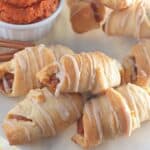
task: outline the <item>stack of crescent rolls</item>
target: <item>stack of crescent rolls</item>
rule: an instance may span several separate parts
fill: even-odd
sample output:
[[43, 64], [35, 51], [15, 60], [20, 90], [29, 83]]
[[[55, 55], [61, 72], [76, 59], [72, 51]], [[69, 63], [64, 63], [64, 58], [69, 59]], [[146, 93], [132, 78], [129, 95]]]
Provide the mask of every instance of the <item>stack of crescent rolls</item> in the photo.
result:
[[[75, 1], [69, 0], [69, 2], [71, 1], [70, 7], [71, 13], [71, 20], [72, 26], [75, 32], [80, 33], [86, 32], [100, 27], [101, 26], [103, 26], [103, 30], [106, 34], [114, 36], [129, 36], [134, 37], [138, 39], [146, 38], [150, 38], [150, 1], [146, 0], [86, 0], [80, 1], [82, 0]], [[98, 18], [102, 18], [95, 22], [93, 18], [95, 12], [98, 16], [102, 16]], [[96, 12], [91, 9], [91, 5], [92, 7], [94, 3], [95, 7], [99, 8], [101, 10]], [[104, 9], [105, 11], [102, 10]]]
[[[61, 45], [57, 45], [48, 47], [44, 45], [39, 45], [32, 47], [28, 47], [21, 51], [16, 53], [10, 61], [0, 64], [0, 92], [4, 95], [10, 97], [16, 97], [25, 96], [25, 98], [9, 111], [4, 120], [3, 127], [5, 133], [8, 140], [11, 145], [19, 145], [33, 142], [43, 138], [49, 138], [58, 134], [77, 121], [77, 133], [73, 135], [72, 140], [84, 148], [91, 148], [103, 143], [106, 140], [125, 135], [130, 136], [134, 130], [140, 127], [142, 123], [150, 120], [150, 40], [142, 40], [133, 47], [129, 55], [125, 57], [122, 63], [99, 51], [74, 53], [71, 49]], [[71, 21], [73, 29], [78, 33], [86, 32], [92, 29], [99, 28], [103, 23], [103, 29], [108, 35], [131, 36], [135, 37], [139, 39], [144, 38], [150, 38], [150, 4], [149, 0], [72, 0], [68, 0], [71, 12]], [[106, 7], [112, 10], [106, 19]]]
[[99, 144], [101, 144], [106, 140], [125, 135], [130, 136], [134, 130], [140, 127], [143, 122], [150, 120], [150, 69], [150, 40], [144, 40], [135, 45], [129, 55], [125, 57], [124, 62], [120, 63], [116, 60], [99, 51], [75, 53], [69, 48], [59, 45], [48, 47], [41, 45], [33, 47], [29, 47], [20, 52], [16, 53], [14, 57], [11, 61], [1, 64], [0, 65], [0, 92], [6, 96], [15, 97], [26, 95], [23, 101], [19, 102], [13, 109], [9, 111], [4, 120], [3, 127], [5, 133], [10, 144], [15, 145], [29, 143], [44, 138], [52, 137], [58, 134], [75, 122], [79, 122], [77, 124], [78, 129], [76, 134], [71, 138], [74, 142], [85, 148], [90, 148]]

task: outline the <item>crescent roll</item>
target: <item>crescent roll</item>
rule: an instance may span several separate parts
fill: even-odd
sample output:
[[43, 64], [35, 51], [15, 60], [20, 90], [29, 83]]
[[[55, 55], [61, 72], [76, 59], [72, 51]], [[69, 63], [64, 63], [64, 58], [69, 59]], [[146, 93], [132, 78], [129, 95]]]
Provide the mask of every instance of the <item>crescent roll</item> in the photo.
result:
[[138, 44], [134, 46], [130, 54], [127, 58], [125, 58], [123, 65], [125, 69], [124, 73], [125, 73], [124, 77], [124, 81], [127, 82], [132, 82], [139, 85], [139, 86], [146, 87], [150, 87], [150, 40], [144, 40], [138, 43]]
[[99, 0], [101, 3], [110, 8], [116, 10], [121, 10], [129, 7], [136, 1], [134, 0]]
[[82, 33], [87, 32], [93, 29], [99, 28], [101, 24], [104, 19], [105, 13], [105, 7], [97, 0], [95, 0], [95, 2], [90, 1], [76, 0], [68, 0], [68, 3], [70, 7], [70, 19], [72, 26], [73, 30], [78, 33]]
[[113, 11], [108, 18], [104, 26], [104, 32], [105, 32], [109, 35], [126, 36], [130, 36], [135, 37], [139, 39], [144, 38], [150, 38], [150, 1], [148, 0], [137, 0], [132, 6], [128, 8], [121, 11]]
[[51, 64], [47, 66], [38, 73], [37, 72], [37, 77], [42, 84], [50, 89], [50, 91], [56, 95], [59, 95], [59, 93], [74, 93], [78, 92], [81, 93], [90, 92], [96, 94], [94, 93], [104, 92], [107, 88], [111, 87], [115, 87], [121, 84], [121, 76], [122, 68], [121, 66], [116, 60], [112, 59], [104, 54], [100, 52], [90, 52], [88, 53], [83, 53], [71, 55], [64, 55], [60, 60], [55, 63]]
[[105, 140], [114, 138], [118, 136], [122, 136], [125, 135], [130, 136], [134, 130], [140, 127], [142, 122], [144, 122], [150, 120], [150, 97], [148, 93], [142, 88], [138, 86], [132, 84], [128, 84], [120, 87], [116, 89], [111, 89], [113, 88], [108, 89], [105, 95], [93, 99], [87, 103], [85, 105], [82, 119], [79, 124], [79, 129], [78, 133], [74, 136], [73, 137], [73, 141], [78, 144], [85, 148], [89, 148], [93, 146], [103, 143]]
[[[8, 96], [21, 96], [27, 94], [27, 92], [31, 89], [37, 88], [41, 86], [37, 79], [36, 78], [36, 73], [40, 71], [43, 67], [55, 61], [61, 57], [59, 56], [61, 56], [68, 53], [72, 54], [72, 51], [62, 46], [54, 46], [50, 48], [48, 48], [43, 45], [38, 45], [40, 46], [33, 47], [29, 47], [24, 50], [19, 52], [15, 54], [13, 59], [11, 61], [4, 63], [0, 64], [0, 91], [4, 94]], [[50, 49], [52, 48], [53, 50]]]
[[56, 97], [52, 96], [48, 89], [44, 88], [43, 89], [39, 89], [31, 90], [25, 99], [9, 112], [6, 117], [3, 124], [4, 131], [11, 145], [16, 145], [28, 143], [35, 141], [41, 138], [52, 137], [59, 133], [65, 129], [74, 122], [78, 120], [80, 118], [83, 106], [82, 99], [83, 98], [79, 95], [63, 95], [56, 98]]

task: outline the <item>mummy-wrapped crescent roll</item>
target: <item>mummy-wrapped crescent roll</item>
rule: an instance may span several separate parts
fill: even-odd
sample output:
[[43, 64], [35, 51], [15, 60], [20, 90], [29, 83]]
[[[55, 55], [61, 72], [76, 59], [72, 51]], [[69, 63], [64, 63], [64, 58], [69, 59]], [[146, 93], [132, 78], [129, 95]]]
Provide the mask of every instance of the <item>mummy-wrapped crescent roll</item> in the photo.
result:
[[24, 95], [28, 93], [30, 89], [41, 87], [41, 86], [37, 79], [36, 78], [36, 73], [40, 71], [43, 67], [55, 61], [61, 57], [63, 55], [68, 53], [72, 54], [73, 52], [69, 49], [62, 46], [53, 46], [50, 48], [48, 48], [43, 45], [38, 45], [40, 46], [30, 47], [26, 48], [26, 49], [15, 54], [14, 58], [10, 61], [5, 63], [0, 64], [0, 91], [4, 94], [8, 96], [20, 96]]
[[113, 11], [107, 19], [105, 24], [104, 27], [104, 31], [109, 35], [126, 36], [130, 36], [135, 37], [139, 39], [144, 38], [150, 38], [150, 1], [148, 0], [137, 0], [132, 6], [128, 8], [121, 11]]
[[65, 55], [58, 61], [47, 66], [43, 69], [37, 74], [37, 77], [42, 84], [50, 89], [50, 91], [56, 95], [59, 95], [59, 93], [83, 93], [90, 92], [96, 94], [94, 93], [104, 92], [107, 88], [111, 87], [115, 87], [121, 84], [121, 76], [122, 68], [121, 66], [116, 60], [112, 59], [104, 54], [100, 52], [88, 52], [90, 53], [85, 53], [70, 55]]
[[128, 57], [127, 56], [124, 60], [123, 67], [124, 65], [124, 81], [127, 82], [132, 82], [138, 85], [143, 87], [148, 88], [150, 87], [150, 40], [143, 40], [134, 46]]
[[31, 90], [25, 99], [20, 103], [13, 109], [8, 113], [4, 121], [3, 126], [5, 132], [10, 144], [15, 145], [29, 143], [33, 141], [35, 141], [41, 138], [51, 137], [54, 136], [59, 133], [65, 129], [80, 118], [82, 112], [83, 104], [83, 100], [81, 96], [76, 94], [70, 95], [63, 95], [56, 98], [56, 97], [52, 96], [48, 89], [44, 88], [42, 89]]
[[78, 134], [77, 134], [73, 137], [73, 141], [78, 144], [85, 148], [89, 148], [93, 146], [103, 143], [103, 141], [119, 136], [125, 135], [130, 136], [133, 131], [141, 126], [141, 123], [150, 120], [150, 97], [146, 90], [145, 90], [138, 86], [132, 84], [128, 84], [120, 87], [116, 89], [108, 89], [105, 95], [93, 99], [87, 103], [85, 104], [83, 116], [80, 123], [79, 124], [79, 129]]
[[87, 32], [94, 29], [99, 28], [104, 19], [105, 13], [105, 7], [97, 0], [93, 1], [73, 0], [68, 0], [68, 2], [70, 9], [70, 19], [72, 26], [73, 30], [78, 33], [82, 33]]

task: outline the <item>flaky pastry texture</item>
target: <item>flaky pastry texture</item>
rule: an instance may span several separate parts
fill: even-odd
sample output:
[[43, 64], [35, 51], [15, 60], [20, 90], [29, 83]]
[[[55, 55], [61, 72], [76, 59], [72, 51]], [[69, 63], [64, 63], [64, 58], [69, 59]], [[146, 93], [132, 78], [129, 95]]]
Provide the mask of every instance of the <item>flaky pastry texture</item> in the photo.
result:
[[113, 88], [108, 89], [105, 95], [97, 97], [86, 103], [84, 108], [83, 117], [82, 117], [78, 127], [78, 133], [72, 138], [74, 142], [85, 148], [89, 148], [103, 143], [104, 141], [108, 139], [112, 139], [118, 136], [130, 136], [134, 130], [140, 127], [142, 122], [144, 122], [150, 120], [150, 97], [147, 91], [139, 86], [135, 85], [129, 83], [129, 84], [120, 87], [116, 89], [111, 89]]
[[104, 26], [104, 33], [105, 31], [108, 35], [121, 36], [129, 36], [134, 37], [139, 39], [146, 38], [150, 38], [150, 1], [148, 0], [137, 0], [132, 6], [128, 8], [121, 11], [113, 11], [107, 19], [107, 20]]
[[84, 53], [69, 55], [65, 55], [58, 61], [47, 66], [43, 69], [37, 74], [37, 77], [42, 84], [50, 89], [50, 91], [56, 95], [58, 95], [61, 93], [84, 93], [89, 92], [94, 94], [103, 92], [110, 87], [115, 87], [121, 84], [121, 75], [122, 69], [121, 65], [117, 61], [102, 53], [103, 52], [95, 52]]
[[41, 69], [47, 65], [56, 61], [62, 56], [65, 54], [71, 54], [73, 53], [70, 49], [60, 45], [52, 46], [49, 48], [43, 45], [37, 45], [39, 46], [25, 48], [25, 49], [15, 54], [13, 59], [11, 61], [4, 63], [0, 64], [0, 90], [4, 95], [16, 97], [17, 96], [21, 96], [26, 94], [32, 89], [41, 87], [41, 85], [37, 79], [36, 78], [36, 73], [40, 71]]
[[70, 9], [70, 19], [73, 30], [78, 33], [82, 33], [90, 31], [94, 29], [96, 29], [100, 27], [104, 19], [105, 15], [105, 9], [104, 5], [102, 5], [99, 1], [99, 0], [90, 1], [82, 0], [68, 0], [68, 5]]
[[150, 40], [143, 40], [141, 41], [133, 47], [129, 55], [125, 58], [123, 63], [124, 69], [124, 80], [127, 84], [127, 82], [131, 82], [143, 87], [147, 88], [147, 90], [150, 86]]
[[82, 112], [83, 104], [83, 100], [81, 96], [76, 94], [70, 95], [62, 95], [56, 98], [57, 97], [52, 96], [48, 89], [44, 88], [43, 89], [39, 89], [31, 90], [24, 100], [20, 103], [15, 106], [7, 115], [3, 123], [3, 128], [8, 140], [11, 145], [18, 145], [32, 142], [42, 138], [51, 137], [56, 136], [54, 135], [58, 134], [69, 126], [80, 118]]

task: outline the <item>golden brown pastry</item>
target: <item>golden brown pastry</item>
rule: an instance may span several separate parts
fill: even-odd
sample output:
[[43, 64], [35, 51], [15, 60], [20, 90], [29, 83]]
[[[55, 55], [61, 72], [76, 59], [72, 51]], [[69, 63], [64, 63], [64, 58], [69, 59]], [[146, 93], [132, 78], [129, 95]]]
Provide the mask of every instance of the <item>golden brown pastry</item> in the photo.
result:
[[64, 55], [60, 60], [55, 63], [48, 65], [37, 74], [37, 77], [42, 84], [50, 89], [50, 91], [56, 95], [59, 95], [60, 91], [62, 93], [72, 93], [77, 92], [81, 93], [90, 92], [96, 94], [94, 93], [104, 92], [107, 88], [111, 87], [115, 87], [119, 85], [120, 85], [121, 79], [121, 73], [122, 69], [120, 64], [115, 60], [109, 57], [102, 53], [97, 51], [97, 52], [82, 53], [78, 54], [70, 55]]
[[[27, 94], [27, 92], [31, 89], [33, 89], [41, 86], [37, 79], [36, 78], [36, 73], [40, 71], [43, 67], [55, 61], [56, 61], [57, 57], [60, 58], [60, 54], [61, 55], [69, 53], [72, 54], [72, 51], [62, 46], [53, 46], [52, 49], [54, 50], [51, 50], [51, 48], [48, 48], [43, 45], [38, 45], [40, 46], [33, 47], [29, 47], [22, 51], [15, 54], [14, 58], [10, 61], [2, 64], [0, 64], [0, 89], [3, 94], [10, 96], [21, 96]], [[56, 50], [58, 52], [53, 52]]]
[[104, 6], [96, 0], [94, 2], [79, 0], [68, 0], [68, 3], [70, 7], [70, 18], [73, 29], [75, 32], [80, 33], [87, 32], [93, 29], [99, 28], [102, 21], [104, 20], [105, 10]]
[[120, 87], [116, 89], [111, 88], [107, 90], [106, 94], [100, 97], [95, 98], [85, 104], [83, 116], [79, 125], [79, 130], [77, 134], [73, 137], [73, 141], [81, 146], [85, 148], [89, 148], [97, 145], [103, 143], [104, 140], [115, 138], [117, 136], [124, 136], [122, 135], [130, 136], [134, 130], [140, 127], [142, 122], [144, 122], [150, 120], [150, 97], [146, 90], [145, 90], [138, 86], [132, 84], [128, 84]]
[[65, 129], [74, 122], [78, 120], [80, 118], [83, 106], [82, 96], [78, 95], [63, 95], [56, 98], [56, 97], [52, 96], [48, 89], [44, 88], [42, 89], [31, 90], [30, 92], [25, 99], [25, 100], [20, 103], [8, 113], [4, 121], [3, 126], [5, 132], [10, 144], [13, 145], [23, 144], [31, 142], [37, 140], [41, 138], [51, 137], [54, 136], [59, 133]]
[[150, 1], [148, 0], [137, 0], [132, 6], [128, 8], [121, 11], [113, 11], [108, 18], [104, 26], [104, 31], [109, 35], [126, 36], [130, 36], [138, 38], [150, 38]]
[[99, 0], [100, 2], [106, 6], [115, 10], [121, 10], [129, 7], [133, 4], [135, 4], [133, 3], [137, 0]]
[[132, 82], [139, 85], [143, 87], [150, 87], [150, 40], [144, 40], [138, 43], [138, 44], [134, 46], [130, 54], [124, 61], [123, 65], [125, 69], [124, 74], [124, 81], [127, 82]]

